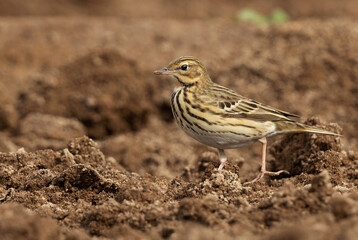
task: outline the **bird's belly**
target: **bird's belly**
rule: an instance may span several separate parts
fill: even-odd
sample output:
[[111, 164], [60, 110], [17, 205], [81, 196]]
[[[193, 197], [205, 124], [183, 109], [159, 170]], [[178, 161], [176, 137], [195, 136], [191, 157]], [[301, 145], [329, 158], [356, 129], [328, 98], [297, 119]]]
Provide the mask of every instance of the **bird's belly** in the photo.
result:
[[241, 147], [253, 144], [255, 142], [262, 137], [248, 137], [232, 133], [210, 134], [199, 134], [189, 130], [190, 129], [182, 128], [186, 134], [198, 141], [204, 144], [208, 145], [212, 147], [224, 149], [228, 149]]

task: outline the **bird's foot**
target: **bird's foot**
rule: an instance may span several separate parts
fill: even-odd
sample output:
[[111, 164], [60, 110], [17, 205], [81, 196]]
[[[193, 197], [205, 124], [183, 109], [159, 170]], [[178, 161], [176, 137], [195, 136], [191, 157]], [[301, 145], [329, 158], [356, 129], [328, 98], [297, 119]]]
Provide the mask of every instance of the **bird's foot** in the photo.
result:
[[222, 170], [226, 163], [227, 162], [221, 162], [220, 167], [219, 165], [218, 171]]
[[262, 179], [265, 174], [269, 175], [270, 176], [277, 176], [283, 173], [289, 174], [289, 172], [285, 170], [281, 170], [276, 172], [266, 171], [261, 171], [256, 178], [251, 181], [249, 181], [243, 184], [244, 185], [248, 185], [260, 180], [261, 179]]

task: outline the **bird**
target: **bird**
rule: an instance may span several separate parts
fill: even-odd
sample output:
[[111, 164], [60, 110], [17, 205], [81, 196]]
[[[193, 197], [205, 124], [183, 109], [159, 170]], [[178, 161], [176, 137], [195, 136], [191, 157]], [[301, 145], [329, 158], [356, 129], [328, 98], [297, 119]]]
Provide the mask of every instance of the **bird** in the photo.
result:
[[259, 141], [262, 146], [261, 168], [260, 172], [255, 179], [246, 183], [247, 184], [253, 183], [260, 180], [266, 175], [276, 176], [283, 173], [290, 174], [285, 170], [281, 170], [276, 172], [266, 171], [266, 158], [267, 138], [279, 134], [306, 132], [339, 136], [341, 135], [322, 129], [300, 123], [291, 118], [298, 118], [298, 115], [292, 114], [261, 103], [252, 99], [243, 96], [230, 89], [215, 83], [212, 81], [206, 68], [198, 58], [190, 56], [182, 56], [170, 62], [168, 66], [153, 72], [157, 75], [169, 75], [175, 78], [181, 84], [175, 88], [170, 100], [172, 112], [177, 125], [188, 135], [198, 141], [206, 145], [217, 148], [220, 164], [217, 170], [221, 171], [227, 162], [225, 150], [247, 146]]

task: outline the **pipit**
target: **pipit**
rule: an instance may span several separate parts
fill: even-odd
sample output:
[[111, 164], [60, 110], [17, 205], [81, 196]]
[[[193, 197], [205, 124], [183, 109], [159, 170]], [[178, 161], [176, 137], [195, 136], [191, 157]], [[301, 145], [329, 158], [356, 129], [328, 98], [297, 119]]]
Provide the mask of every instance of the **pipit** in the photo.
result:
[[266, 138], [279, 134], [305, 132], [333, 135], [340, 135], [335, 133], [303, 124], [289, 118], [298, 116], [269, 106], [248, 98], [241, 96], [232, 90], [217, 84], [212, 81], [205, 67], [197, 58], [184, 56], [173, 61], [166, 67], [156, 71], [154, 73], [160, 75], [170, 75], [176, 78], [180, 82], [180, 87], [176, 88], [171, 97], [171, 107], [176, 122], [184, 131], [188, 135], [202, 143], [218, 149], [218, 156], [221, 163], [218, 170], [222, 170], [227, 161], [224, 149], [229, 149], [241, 147], [249, 145], [259, 141], [262, 145], [262, 155], [261, 170], [257, 177], [248, 183], [252, 183], [261, 179], [265, 174], [272, 175], [277, 175], [288, 172], [284, 170], [273, 172], [266, 170], [266, 150], [267, 142]]

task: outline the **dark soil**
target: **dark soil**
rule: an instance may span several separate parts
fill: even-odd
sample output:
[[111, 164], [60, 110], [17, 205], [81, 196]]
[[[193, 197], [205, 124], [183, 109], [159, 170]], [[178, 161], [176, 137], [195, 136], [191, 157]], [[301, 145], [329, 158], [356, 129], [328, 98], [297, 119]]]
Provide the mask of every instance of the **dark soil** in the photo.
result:
[[[312, 1], [167, 1], [161, 0], [137, 1], [50, 1], [38, 0], [29, 2], [4, 0], [0, 4], [0, 239], [278, 239], [355, 239], [358, 234], [358, 58], [358, 34], [357, 29], [358, 1], [327, 1], [319, 4]], [[169, 102], [172, 89], [178, 84], [172, 79], [155, 77], [153, 71], [165, 66], [173, 59], [185, 55], [198, 56], [207, 67], [213, 80], [253, 99], [302, 116], [301, 122], [343, 134], [341, 137], [312, 134], [292, 134], [269, 139], [268, 169], [275, 171], [284, 169], [291, 173], [275, 177], [266, 176], [261, 182], [246, 186], [242, 184], [257, 175], [260, 167], [260, 144], [228, 151], [229, 162], [223, 171], [216, 171], [219, 163], [215, 149], [203, 145], [186, 136], [173, 122]], [[282, 7], [291, 17], [291, 21], [280, 25], [269, 26], [235, 22], [233, 17], [242, 7], [251, 8], [267, 15], [276, 7]]]

